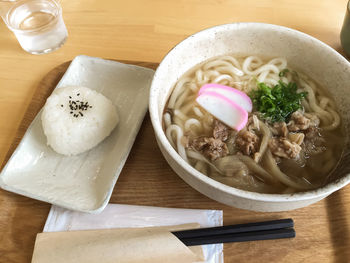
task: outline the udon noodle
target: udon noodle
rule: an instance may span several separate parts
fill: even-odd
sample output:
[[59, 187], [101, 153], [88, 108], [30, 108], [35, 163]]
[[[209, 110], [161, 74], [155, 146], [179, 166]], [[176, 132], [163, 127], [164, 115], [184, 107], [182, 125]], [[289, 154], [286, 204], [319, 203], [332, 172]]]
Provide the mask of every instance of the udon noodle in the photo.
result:
[[[324, 183], [328, 175], [336, 165], [341, 156], [344, 137], [341, 125], [341, 121], [334, 102], [326, 92], [307, 76], [299, 72], [295, 72], [288, 67], [286, 59], [278, 57], [267, 61], [255, 56], [237, 58], [229, 55], [214, 58], [193, 68], [177, 81], [173, 89], [163, 115], [163, 124], [166, 135], [170, 143], [182, 158], [200, 172], [216, 180], [228, 185], [245, 190], [266, 193], [286, 193], [302, 191], [317, 188]], [[250, 113], [248, 123], [244, 129], [238, 132], [220, 123], [209, 113], [199, 106], [195, 99], [201, 86], [208, 83], [216, 83], [232, 87], [249, 94], [257, 87], [257, 83], [263, 82], [270, 87], [277, 85], [281, 81], [285, 83], [296, 82], [299, 90], [307, 92], [306, 98], [302, 100], [302, 109], [293, 114], [289, 122], [273, 124], [265, 120], [256, 112]], [[216, 156], [203, 152], [194, 144], [198, 138], [208, 138], [206, 142], [215, 139], [211, 139], [213, 132], [218, 127], [224, 128], [228, 135], [223, 142], [227, 150], [227, 154]], [[303, 126], [302, 121], [308, 124]], [[286, 73], [281, 75], [282, 70]]]

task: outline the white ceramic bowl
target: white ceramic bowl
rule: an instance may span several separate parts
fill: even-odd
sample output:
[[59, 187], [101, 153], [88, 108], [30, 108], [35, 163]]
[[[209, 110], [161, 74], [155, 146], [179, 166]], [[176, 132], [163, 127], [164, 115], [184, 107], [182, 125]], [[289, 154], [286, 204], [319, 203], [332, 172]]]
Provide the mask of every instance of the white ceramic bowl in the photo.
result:
[[150, 94], [149, 109], [152, 123], [159, 146], [165, 158], [176, 173], [186, 182], [198, 191], [219, 202], [240, 208], [258, 211], [279, 211], [290, 210], [306, 206], [321, 200], [333, 192], [348, 184], [350, 180], [349, 142], [346, 146], [345, 160], [339, 165], [334, 179], [324, 187], [311, 191], [292, 194], [262, 194], [240, 190], [223, 184], [212, 179], [199, 172], [182, 159], [169, 143], [162, 128], [162, 116], [165, 105], [175, 83], [182, 75], [194, 66], [210, 58], [224, 54], [259, 55], [270, 57], [281, 56], [287, 58], [289, 65], [304, 72], [327, 88], [337, 103], [347, 130], [349, 132], [350, 113], [350, 63], [334, 50], [322, 42], [304, 33], [281, 26], [257, 23], [236, 23], [217, 26], [204, 30], [189, 37], [177, 45], [168, 53], [159, 66], [154, 76]]

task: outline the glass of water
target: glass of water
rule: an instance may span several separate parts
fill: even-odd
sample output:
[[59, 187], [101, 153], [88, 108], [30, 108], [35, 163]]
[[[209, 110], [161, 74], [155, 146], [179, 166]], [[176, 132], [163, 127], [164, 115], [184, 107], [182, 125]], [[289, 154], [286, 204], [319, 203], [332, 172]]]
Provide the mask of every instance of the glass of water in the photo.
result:
[[1, 16], [8, 27], [15, 35], [22, 48], [26, 51], [33, 54], [42, 54], [51, 52], [62, 46], [65, 42], [68, 35], [67, 30], [62, 17], [62, 9], [59, 3], [54, 0], [15, 0], [7, 1], [1, 0], [0, 4], [7, 4], [6, 9], [2, 8]]

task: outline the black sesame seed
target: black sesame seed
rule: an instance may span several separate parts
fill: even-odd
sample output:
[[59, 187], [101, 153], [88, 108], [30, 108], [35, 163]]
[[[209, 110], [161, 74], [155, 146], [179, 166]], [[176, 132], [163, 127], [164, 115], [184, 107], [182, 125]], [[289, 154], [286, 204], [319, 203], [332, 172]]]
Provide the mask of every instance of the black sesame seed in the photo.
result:
[[63, 105], [61, 103], [61, 107], [63, 107]]
[[70, 99], [73, 97], [69, 96]]
[[73, 114], [72, 110], [70, 113], [71, 114]]

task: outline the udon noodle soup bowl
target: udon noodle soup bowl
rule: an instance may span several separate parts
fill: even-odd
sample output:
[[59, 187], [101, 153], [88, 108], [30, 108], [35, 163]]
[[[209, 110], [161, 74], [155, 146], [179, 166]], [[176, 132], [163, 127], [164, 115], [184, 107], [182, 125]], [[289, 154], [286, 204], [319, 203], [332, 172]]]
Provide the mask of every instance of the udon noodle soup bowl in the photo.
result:
[[160, 64], [155, 74], [151, 87], [149, 105], [150, 116], [160, 150], [171, 167], [184, 181], [203, 194], [219, 202], [239, 208], [257, 211], [282, 211], [295, 209], [307, 206], [324, 198], [333, 192], [347, 185], [350, 181], [349, 143], [347, 138], [345, 148], [342, 158], [327, 184], [317, 189], [293, 194], [265, 194], [241, 190], [221, 183], [199, 172], [184, 160], [180, 156], [167, 139], [162, 124], [164, 110], [175, 83], [189, 70], [200, 63], [214, 57], [229, 54], [236, 54], [241, 56], [256, 55], [269, 58], [276, 57], [283, 57], [287, 59], [289, 65], [294, 69], [304, 73], [327, 89], [337, 104], [347, 136], [349, 131], [350, 115], [350, 63], [334, 50], [322, 42], [308, 35], [295, 30], [280, 26], [260, 23], [236, 23], [217, 26], [201, 31], [189, 37], [178, 44], [168, 53]]

